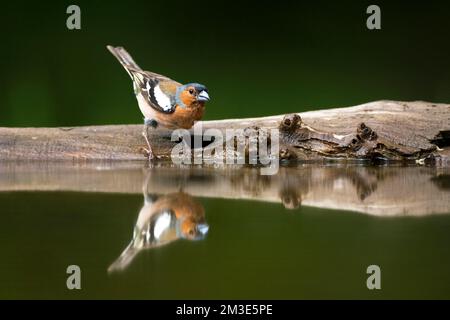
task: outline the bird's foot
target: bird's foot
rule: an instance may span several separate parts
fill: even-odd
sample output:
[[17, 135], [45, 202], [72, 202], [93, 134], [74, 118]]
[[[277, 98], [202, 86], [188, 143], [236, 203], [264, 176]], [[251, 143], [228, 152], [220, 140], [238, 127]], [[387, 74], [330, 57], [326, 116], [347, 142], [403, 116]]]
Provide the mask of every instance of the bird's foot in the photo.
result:
[[141, 149], [146, 157], [147, 157], [149, 161], [151, 161], [156, 158], [156, 157], [152, 151], [153, 150], [143, 147], [141, 147]]

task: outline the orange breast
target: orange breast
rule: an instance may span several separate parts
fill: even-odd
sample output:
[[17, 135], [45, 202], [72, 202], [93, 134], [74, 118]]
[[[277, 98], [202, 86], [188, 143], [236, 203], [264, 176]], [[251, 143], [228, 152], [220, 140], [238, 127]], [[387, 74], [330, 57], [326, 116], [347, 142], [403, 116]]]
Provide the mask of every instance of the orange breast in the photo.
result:
[[175, 214], [177, 219], [183, 219], [190, 218], [194, 221], [200, 221], [204, 220], [205, 214], [203, 206], [197, 201], [189, 195], [183, 192], [177, 192], [162, 197], [156, 201], [153, 205], [153, 211], [156, 212], [161, 211], [165, 209], [171, 209]]
[[199, 120], [203, 117], [204, 109], [204, 103], [196, 103], [184, 108], [177, 106], [174, 112], [170, 114], [158, 113], [155, 116], [159, 124], [167, 128], [172, 129], [181, 128], [185, 129], [189, 129], [193, 126], [194, 122]]

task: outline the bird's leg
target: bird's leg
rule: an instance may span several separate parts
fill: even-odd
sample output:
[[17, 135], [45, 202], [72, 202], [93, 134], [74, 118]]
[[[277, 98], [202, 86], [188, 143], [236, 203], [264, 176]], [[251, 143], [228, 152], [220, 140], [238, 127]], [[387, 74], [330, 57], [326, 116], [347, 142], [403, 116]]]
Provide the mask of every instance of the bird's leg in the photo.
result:
[[144, 181], [142, 187], [142, 192], [144, 196], [145, 199], [148, 193], [148, 186], [150, 178], [150, 170], [148, 169], [143, 169], [144, 175]]
[[149, 141], [148, 134], [148, 130], [149, 126], [146, 124], [144, 125], [144, 129], [142, 133], [142, 134], [146, 141], [148, 148], [143, 148], [146, 153], [147, 153], [149, 161], [153, 159], [154, 157], [152, 149]]
[[148, 191], [148, 186], [150, 181], [151, 173], [151, 169], [144, 169], [144, 182], [142, 188], [142, 190], [144, 198], [144, 202], [145, 204], [149, 204], [154, 202], [156, 201], [158, 197], [154, 194], [150, 194]]
[[142, 134], [144, 137], [146, 141], [148, 148], [149, 149], [143, 149], [147, 152], [149, 161], [153, 159], [154, 157], [154, 156], [151, 145], [149, 139], [148, 135], [148, 131], [150, 127], [156, 127], [156, 121], [154, 120], [149, 120], [145, 119], [144, 128]]

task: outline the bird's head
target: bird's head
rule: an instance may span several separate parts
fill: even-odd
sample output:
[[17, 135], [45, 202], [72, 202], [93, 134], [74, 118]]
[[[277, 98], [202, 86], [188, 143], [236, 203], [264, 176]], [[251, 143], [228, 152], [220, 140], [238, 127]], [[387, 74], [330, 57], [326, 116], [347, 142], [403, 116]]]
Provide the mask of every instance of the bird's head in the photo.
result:
[[178, 88], [177, 93], [176, 102], [183, 107], [187, 107], [191, 106], [195, 104], [204, 104], [205, 102], [211, 100], [208, 93], [208, 89], [204, 85], [196, 83], [188, 83], [190, 84], [183, 85]]
[[208, 233], [209, 227], [204, 221], [196, 221], [192, 219], [187, 219], [183, 221], [182, 222], [180, 228], [181, 233], [181, 237], [190, 240], [200, 240], [204, 239], [207, 233]]

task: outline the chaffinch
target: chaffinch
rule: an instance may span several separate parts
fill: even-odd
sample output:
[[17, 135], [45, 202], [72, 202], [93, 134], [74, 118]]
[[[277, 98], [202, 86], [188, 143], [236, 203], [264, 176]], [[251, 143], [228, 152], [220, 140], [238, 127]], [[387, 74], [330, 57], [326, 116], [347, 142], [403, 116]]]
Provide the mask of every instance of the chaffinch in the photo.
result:
[[196, 240], [200, 240], [204, 238], [209, 230], [209, 226], [206, 222], [204, 209], [202, 205], [196, 201], [189, 195], [183, 192], [178, 192], [162, 196], [148, 195], [145, 189], [144, 194], [144, 204], [140, 211], [134, 228], [133, 237], [130, 243], [115, 262], [108, 269], [109, 272], [125, 269], [141, 250], [164, 246], [179, 239]]
[[188, 129], [192, 127], [194, 123], [202, 118], [204, 111], [206, 101], [210, 100], [208, 90], [204, 85], [196, 83], [190, 83], [183, 85], [165, 76], [151, 72], [142, 70], [134, 61], [125, 49], [121, 47], [117, 47], [107, 46], [108, 50], [115, 56], [125, 69], [130, 76], [133, 82], [134, 92], [138, 101], [139, 108], [144, 116], [144, 126], [143, 135], [146, 141], [149, 160], [153, 159], [154, 157], [148, 134], [149, 128], [155, 128], [160, 125], [169, 129], [183, 128]]

